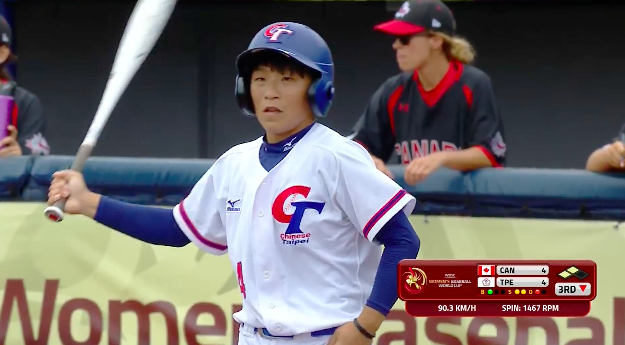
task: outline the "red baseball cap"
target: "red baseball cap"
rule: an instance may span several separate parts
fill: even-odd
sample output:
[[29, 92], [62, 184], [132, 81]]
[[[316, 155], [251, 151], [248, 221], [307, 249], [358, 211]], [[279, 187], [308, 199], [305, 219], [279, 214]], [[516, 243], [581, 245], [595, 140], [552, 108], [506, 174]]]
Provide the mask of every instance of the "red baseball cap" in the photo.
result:
[[374, 26], [374, 30], [387, 34], [397, 36], [406, 36], [418, 34], [427, 30], [431, 31], [444, 33], [451, 36], [455, 34], [456, 26], [455, 19], [451, 10], [442, 2], [438, 0], [414, 0], [404, 2], [398, 11], [397, 11], [393, 20]]

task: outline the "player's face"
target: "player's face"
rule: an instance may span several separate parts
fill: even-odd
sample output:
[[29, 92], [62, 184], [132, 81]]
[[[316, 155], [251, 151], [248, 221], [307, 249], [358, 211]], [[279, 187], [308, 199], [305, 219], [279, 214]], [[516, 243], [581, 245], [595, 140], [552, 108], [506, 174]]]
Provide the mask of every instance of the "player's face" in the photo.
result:
[[430, 56], [432, 48], [431, 36], [427, 34], [420, 34], [412, 36], [396, 38], [393, 47], [396, 52], [396, 57], [399, 68], [403, 71], [410, 71], [418, 69], [424, 65]]
[[260, 66], [251, 74], [250, 90], [256, 116], [267, 133], [267, 139], [274, 138], [276, 142], [284, 139], [304, 128], [311, 123], [310, 119], [314, 119], [308, 101], [307, 95], [311, 82], [310, 76], [303, 76], [288, 70], [281, 71], [265, 66]]

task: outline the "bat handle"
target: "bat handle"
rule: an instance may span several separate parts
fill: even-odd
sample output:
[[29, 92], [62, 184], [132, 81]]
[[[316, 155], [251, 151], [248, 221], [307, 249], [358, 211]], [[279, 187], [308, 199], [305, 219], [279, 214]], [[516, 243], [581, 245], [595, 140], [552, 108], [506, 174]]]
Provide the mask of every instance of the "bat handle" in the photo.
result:
[[[46, 218], [54, 222], [61, 222], [64, 218], [64, 214], [66, 199], [61, 199], [56, 201], [53, 205], [49, 206], [44, 210], [44, 214]], [[88, 145], [84, 144], [80, 146], [76, 158], [70, 169], [78, 172], [82, 172], [85, 164], [93, 149], [93, 145]]]

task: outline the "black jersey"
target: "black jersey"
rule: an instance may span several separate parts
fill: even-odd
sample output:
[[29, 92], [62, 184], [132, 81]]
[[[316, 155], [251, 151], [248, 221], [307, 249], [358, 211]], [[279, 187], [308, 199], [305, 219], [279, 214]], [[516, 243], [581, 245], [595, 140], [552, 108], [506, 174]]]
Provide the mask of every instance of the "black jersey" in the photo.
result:
[[[366, 147], [370, 153], [386, 162], [407, 164], [415, 158], [422, 157], [434, 152], [448, 150], [459, 150], [474, 147], [480, 148], [495, 166], [502, 166], [505, 162], [506, 152], [503, 125], [493, 94], [490, 78], [482, 71], [477, 68], [453, 62], [444, 78], [433, 90], [425, 91], [421, 86], [416, 72], [403, 73], [390, 78], [376, 91], [354, 129], [354, 140]], [[391, 160], [394, 152], [397, 159]]]
[[18, 129], [18, 135], [17, 140], [22, 150], [22, 155], [47, 155], [51, 152], [49, 146], [45, 137], [46, 133], [46, 122], [40, 100], [37, 96], [12, 82], [1, 81], [0, 94], [13, 96], [14, 101], [11, 124]]

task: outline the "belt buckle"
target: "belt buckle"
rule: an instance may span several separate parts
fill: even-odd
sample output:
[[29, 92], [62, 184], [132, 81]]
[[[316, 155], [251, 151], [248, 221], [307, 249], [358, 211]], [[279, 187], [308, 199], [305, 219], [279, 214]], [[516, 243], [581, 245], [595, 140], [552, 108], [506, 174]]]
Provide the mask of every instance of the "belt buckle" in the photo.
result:
[[257, 328], [257, 332], [263, 337], [273, 339], [291, 339], [294, 337], [290, 336], [279, 336], [273, 335], [265, 328]]
[[256, 328], [256, 332], [262, 337], [265, 338], [269, 338], [271, 339], [276, 338], [268, 332], [266, 328]]
[[[265, 338], [274, 339], [292, 339], [295, 337], [291, 336], [281, 336], [273, 335], [265, 328], [256, 328], [255, 331], [260, 335]], [[333, 327], [331, 328], [313, 332], [308, 334], [313, 337], [317, 337], [328, 336], [332, 335], [336, 330], [339, 327]]]

